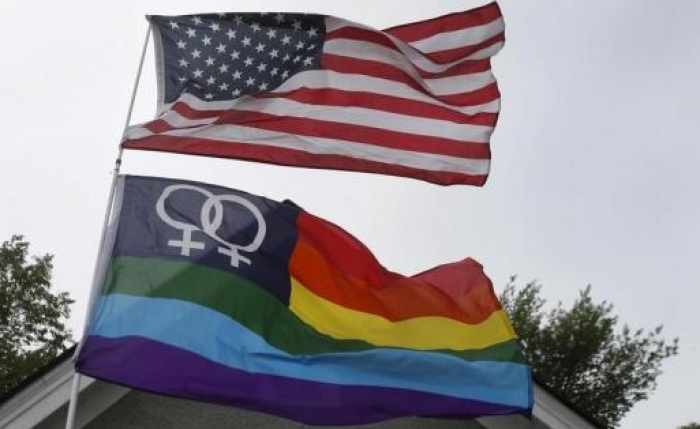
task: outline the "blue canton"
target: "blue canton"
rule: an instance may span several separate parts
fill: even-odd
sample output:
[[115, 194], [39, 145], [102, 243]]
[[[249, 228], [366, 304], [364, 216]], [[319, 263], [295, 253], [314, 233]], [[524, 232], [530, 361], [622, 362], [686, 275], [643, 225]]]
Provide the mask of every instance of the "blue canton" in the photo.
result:
[[157, 16], [149, 17], [156, 31], [157, 55], [160, 55], [163, 102], [168, 103], [175, 101], [182, 93], [189, 93], [203, 100], [210, 101], [229, 100], [274, 89], [299, 71], [320, 68], [322, 48], [325, 32], [324, 17], [320, 15], [269, 13], [239, 13], [178, 16], [173, 17]]

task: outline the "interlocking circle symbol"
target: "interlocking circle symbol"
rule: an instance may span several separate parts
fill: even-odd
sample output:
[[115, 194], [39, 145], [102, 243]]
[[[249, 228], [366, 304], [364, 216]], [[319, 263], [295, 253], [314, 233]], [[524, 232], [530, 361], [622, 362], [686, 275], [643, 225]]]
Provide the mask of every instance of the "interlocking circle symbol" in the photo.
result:
[[[168, 246], [180, 248], [180, 254], [184, 256], [190, 256], [190, 249], [205, 250], [205, 243], [201, 241], [193, 241], [192, 236], [193, 232], [200, 231], [224, 246], [218, 246], [218, 252], [229, 257], [231, 266], [238, 267], [240, 262], [251, 265], [251, 260], [247, 257], [240, 254], [241, 251], [249, 253], [257, 251], [265, 237], [267, 228], [265, 220], [259, 209], [249, 201], [237, 195], [215, 195], [207, 190], [196, 186], [184, 184], [166, 186], [156, 204], [156, 211], [158, 215], [165, 223], [174, 228], [182, 231], [182, 238], [178, 240], [168, 240]], [[248, 210], [256, 219], [257, 231], [252, 241], [245, 245], [229, 243], [216, 234], [223, 221], [223, 202], [230, 202], [238, 204]], [[202, 194], [207, 198], [202, 206], [200, 216], [201, 227], [178, 221], [169, 216], [165, 209], [165, 202], [174, 191], [187, 190]]]

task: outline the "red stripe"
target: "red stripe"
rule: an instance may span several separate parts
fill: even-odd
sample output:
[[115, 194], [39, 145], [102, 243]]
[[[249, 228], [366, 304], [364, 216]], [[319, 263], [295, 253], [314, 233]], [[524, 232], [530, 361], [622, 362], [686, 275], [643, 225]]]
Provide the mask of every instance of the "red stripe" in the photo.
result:
[[177, 101], [169, 109], [176, 111], [181, 115], [189, 119], [206, 119], [215, 118], [221, 115], [221, 114], [228, 109], [218, 110], [198, 110], [193, 108], [186, 103], [185, 102]]
[[336, 39], [346, 39], [371, 43], [383, 46], [399, 52], [401, 51], [392, 40], [386, 35], [381, 32], [363, 28], [355, 27], [343, 27], [329, 32], [325, 35], [325, 42]]
[[477, 73], [491, 70], [491, 61], [489, 57], [481, 60], [465, 60], [454, 65], [440, 72], [426, 72], [416, 67], [421, 77], [428, 79], [447, 77]]
[[505, 34], [502, 32], [478, 44], [440, 51], [436, 51], [428, 53], [424, 53], [425, 56], [437, 63], [444, 64], [453, 62], [467, 57], [481, 50], [489, 47], [500, 42], [505, 42]]
[[[326, 34], [326, 40], [339, 39], [345, 39], [371, 43], [383, 46], [404, 55], [399, 47], [388, 37], [385, 34], [367, 29], [352, 27], [343, 27]], [[419, 68], [416, 64], [412, 63], [422, 78], [439, 78], [486, 71], [490, 69], [490, 63], [489, 59], [469, 61], [469, 60], [456, 64], [448, 69], [440, 72], [430, 72]], [[432, 60], [428, 54], [421, 54], [430, 60]], [[416, 49], [409, 46], [408, 49]], [[405, 60], [410, 61], [407, 56]]]
[[123, 147], [130, 149], [149, 150], [233, 159], [238, 159], [279, 165], [364, 172], [413, 178], [441, 185], [467, 184], [481, 187], [487, 179], [487, 175], [472, 175], [449, 172], [424, 170], [392, 164], [350, 158], [337, 155], [322, 155], [308, 153], [300, 150], [281, 148], [252, 144], [240, 144], [193, 138], [176, 137], [161, 135], [154, 135], [142, 139], [125, 141]]
[[[301, 88], [283, 93], [259, 93], [256, 98], [282, 98], [296, 101], [304, 104], [365, 108], [412, 116], [443, 120], [463, 124], [469, 124], [489, 126], [495, 127], [498, 115], [494, 113], [481, 113], [470, 115], [437, 105], [414, 100], [362, 91], [348, 91], [329, 88], [318, 89]], [[189, 117], [178, 109], [175, 109], [184, 116]]]
[[[327, 88], [316, 89], [310, 88], [300, 88], [295, 90], [286, 92], [269, 92], [257, 94], [255, 98], [264, 99], [270, 99], [279, 98], [293, 100], [304, 104], [344, 107], [355, 107], [371, 109], [407, 115], [448, 121], [456, 123], [490, 126], [495, 127], [499, 114], [484, 112], [472, 115], [465, 114], [442, 106], [409, 99], [361, 91], [350, 91]], [[176, 102], [170, 109], [188, 119], [216, 118], [222, 115], [227, 110], [197, 110], [183, 102]], [[152, 128], [147, 128], [153, 132], [164, 132], [160, 129]]]
[[225, 113], [216, 121], [217, 125], [233, 124], [260, 129], [276, 131], [295, 135], [315, 137], [363, 143], [386, 148], [411, 151], [423, 153], [431, 153], [470, 159], [489, 159], [490, 155], [489, 145], [485, 143], [473, 143], [443, 138], [410, 134], [370, 127], [330, 121], [275, 115], [252, 111], [233, 110]]
[[490, 281], [483, 272], [481, 265], [471, 259], [440, 266], [419, 275], [408, 277], [385, 270], [364, 244], [338, 226], [302, 211], [297, 218], [298, 239], [289, 262], [289, 273], [315, 294], [344, 307], [378, 315], [392, 321], [406, 320], [417, 317], [434, 316], [445, 317], [471, 324], [480, 323], [501, 308]]
[[157, 119], [147, 123], [143, 126], [151, 132], [156, 133], [162, 133], [174, 129], [171, 125], [165, 121], [161, 119]]
[[406, 73], [401, 70], [381, 62], [366, 60], [329, 54], [324, 54], [322, 60], [322, 65], [324, 69], [349, 74], [359, 74], [402, 83], [435, 99], [454, 106], [470, 106], [484, 104], [497, 99], [500, 95], [497, 89], [495, 82], [484, 87], [474, 91], [448, 95], [434, 95], [427, 90]]
[[465, 28], [478, 26], [487, 24], [501, 17], [502, 15], [498, 4], [494, 2], [475, 9], [443, 16], [428, 20], [411, 23], [386, 29], [384, 31], [408, 43], [427, 38], [436, 34], [441, 33], [459, 30]]
[[142, 126], [153, 133], [162, 133], [176, 129], [190, 129], [200, 127], [203, 125], [201, 124], [195, 124], [187, 126], [183, 126], [175, 127], [170, 124], [166, 121], [162, 119], [157, 119], [147, 123]]
[[467, 93], [442, 96], [440, 96], [440, 100], [450, 105], [459, 106], [466, 106], [484, 104], [500, 98], [500, 92], [496, 82], [495, 82], [479, 90]]

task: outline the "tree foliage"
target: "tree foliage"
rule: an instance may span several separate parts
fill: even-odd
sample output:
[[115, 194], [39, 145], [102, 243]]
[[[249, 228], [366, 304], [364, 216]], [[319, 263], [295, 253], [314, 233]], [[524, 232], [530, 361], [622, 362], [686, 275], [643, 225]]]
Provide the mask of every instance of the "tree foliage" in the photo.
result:
[[8, 241], [4, 242], [0, 248], [0, 396], [17, 385], [28, 376], [67, 349], [71, 343], [71, 334], [64, 324], [65, 319], [69, 316], [69, 305], [73, 302], [65, 292], [54, 294], [51, 290], [52, 255], [47, 255], [29, 258], [29, 243], [24, 240], [22, 236], [14, 236]]
[[554, 309], [545, 311], [546, 300], [540, 296], [541, 286], [533, 281], [520, 288], [516, 287], [514, 276], [506, 286], [500, 298], [521, 340], [526, 355], [532, 365], [535, 378], [541, 383], [557, 392], [583, 413], [605, 427], [615, 427], [636, 402], [646, 399], [655, 388], [663, 360], [678, 353], [678, 338], [668, 341], [661, 337], [662, 325], [657, 326], [650, 331], [630, 329], [625, 323], [618, 329], [618, 318], [613, 312], [613, 305], [604, 301], [596, 304], [591, 297], [591, 286], [585, 288], [570, 308], [564, 308], [560, 302]]
[[678, 427], [678, 429], [700, 429], [700, 424], [695, 422], [694, 422]]

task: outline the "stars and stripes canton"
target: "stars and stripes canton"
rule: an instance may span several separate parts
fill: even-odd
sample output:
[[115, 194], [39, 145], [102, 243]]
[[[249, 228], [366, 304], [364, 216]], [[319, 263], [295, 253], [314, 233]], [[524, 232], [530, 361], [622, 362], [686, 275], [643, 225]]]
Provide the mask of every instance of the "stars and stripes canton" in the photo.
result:
[[158, 16], [149, 17], [159, 35], [155, 38], [161, 46], [163, 103], [174, 102], [182, 93], [189, 93], [203, 100], [226, 100], [274, 89], [295, 73], [320, 67], [322, 42], [325, 30], [323, 17], [318, 15], [251, 13], [227, 14], [214, 14], [166, 17]]
[[490, 169], [490, 142], [500, 110], [500, 93], [491, 68], [491, 59], [504, 44], [504, 24], [498, 4], [492, 3], [479, 8], [383, 30], [331, 16], [280, 14], [237, 14], [150, 18], [156, 30], [160, 99], [159, 114], [155, 120], [129, 128], [123, 147], [263, 162], [281, 165], [356, 171], [408, 177], [444, 185], [457, 184], [484, 185]]

